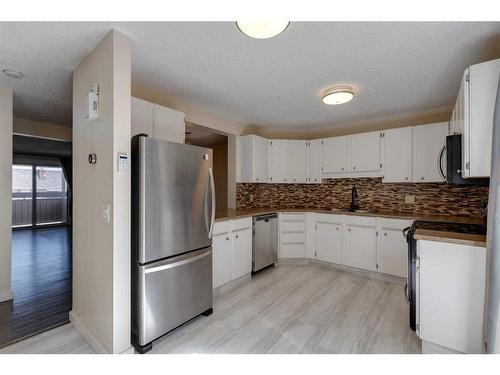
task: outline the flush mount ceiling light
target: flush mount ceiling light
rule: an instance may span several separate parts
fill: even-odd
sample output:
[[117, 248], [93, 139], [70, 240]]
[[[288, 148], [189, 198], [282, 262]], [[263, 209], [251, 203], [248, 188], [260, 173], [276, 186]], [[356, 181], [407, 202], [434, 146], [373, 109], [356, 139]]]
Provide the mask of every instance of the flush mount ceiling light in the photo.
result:
[[288, 21], [237, 21], [236, 24], [239, 30], [244, 34], [250, 37], [260, 39], [264, 39], [273, 37], [278, 35], [282, 33], [288, 26], [290, 22]]
[[351, 87], [345, 86], [338, 87], [334, 87], [329, 89], [324, 92], [322, 99], [323, 103], [330, 105], [337, 105], [346, 103], [352, 100], [354, 96], [354, 93]]
[[5, 68], [7, 69], [3, 69], [2, 71], [4, 74], [5, 75], [10, 78], [20, 79], [23, 78], [23, 74], [20, 72], [9, 69]]

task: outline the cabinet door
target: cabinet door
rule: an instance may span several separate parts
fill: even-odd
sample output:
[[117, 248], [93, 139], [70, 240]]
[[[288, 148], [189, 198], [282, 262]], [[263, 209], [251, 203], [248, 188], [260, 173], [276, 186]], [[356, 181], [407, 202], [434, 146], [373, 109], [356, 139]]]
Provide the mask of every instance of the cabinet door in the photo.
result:
[[269, 147], [269, 141], [265, 138], [257, 136], [254, 136], [252, 155], [253, 159], [253, 182], [267, 182], [269, 179], [269, 175], [268, 171], [269, 165], [268, 155]]
[[138, 135], [136, 134], [144, 133], [151, 137], [153, 134], [153, 108], [154, 104], [134, 97], [131, 97], [131, 136]]
[[289, 182], [289, 144], [287, 140], [270, 140], [271, 160], [271, 182], [280, 183]]
[[307, 169], [308, 165], [307, 154], [308, 152], [307, 141], [299, 140], [289, 140], [290, 154], [290, 182], [302, 183], [306, 182], [307, 176]]
[[308, 161], [309, 165], [308, 172], [308, 182], [313, 183], [320, 183], [321, 181], [322, 154], [322, 140], [313, 140], [309, 142], [309, 156]]
[[185, 114], [166, 107], [161, 106], [154, 104], [154, 112], [153, 135], [156, 139], [180, 143], [184, 143], [185, 139]]
[[406, 128], [393, 129], [387, 130], [383, 132], [384, 151], [383, 162], [383, 182], [410, 182], [412, 176], [411, 172], [412, 164], [412, 127], [404, 127]]
[[232, 277], [232, 255], [230, 233], [223, 233], [213, 237], [212, 243], [213, 259], [213, 288], [218, 287], [230, 281]]
[[470, 119], [468, 140], [470, 150], [469, 161], [469, 165], [463, 165], [469, 177], [490, 177], [491, 161], [492, 136], [495, 106], [497, 99], [497, 93], [500, 70], [500, 59], [494, 60], [470, 66], [469, 71], [469, 111]]
[[362, 269], [371, 270], [376, 270], [376, 228], [358, 226], [352, 225], [348, 225], [346, 229], [345, 246], [345, 263], [346, 265]]
[[316, 228], [315, 249], [316, 258], [322, 261], [339, 264], [343, 264], [342, 247], [342, 225], [338, 224], [321, 222], [316, 222]]
[[408, 245], [400, 230], [382, 228], [380, 243], [380, 256], [379, 271], [384, 273], [402, 277], [407, 277], [407, 263]]
[[381, 169], [380, 160], [380, 146], [381, 132], [370, 132], [368, 133], [362, 133], [349, 136], [350, 142], [350, 159], [351, 171], [357, 172], [376, 171]]
[[[423, 125], [413, 127], [412, 131], [413, 135], [413, 182], [441, 182], [445, 180], [441, 173], [439, 166], [440, 162], [439, 158], [442, 150], [446, 143], [446, 137], [448, 133], [448, 122]], [[441, 162], [443, 163], [447, 155], [443, 155]], [[443, 164], [442, 169], [447, 168]]]
[[323, 139], [322, 157], [323, 165], [323, 173], [343, 173], [348, 171], [347, 165], [348, 147], [348, 138], [349, 137], [345, 136]]
[[252, 266], [252, 229], [244, 229], [232, 233], [232, 278], [233, 280], [250, 273]]

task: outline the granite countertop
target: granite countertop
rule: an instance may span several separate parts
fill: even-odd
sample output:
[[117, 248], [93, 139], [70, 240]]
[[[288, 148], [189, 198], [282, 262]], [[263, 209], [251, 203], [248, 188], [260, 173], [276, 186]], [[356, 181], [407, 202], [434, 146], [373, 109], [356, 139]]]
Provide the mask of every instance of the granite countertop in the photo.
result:
[[236, 210], [232, 209], [218, 210], [216, 212], [216, 222], [221, 221], [239, 218], [250, 217], [264, 214], [284, 212], [308, 212], [321, 213], [340, 214], [356, 216], [381, 217], [388, 218], [429, 221], [458, 223], [463, 224], [485, 224], [485, 218], [481, 217], [457, 216], [449, 215], [421, 214], [401, 213], [382, 211], [356, 212], [350, 212], [346, 210], [332, 210], [322, 209], [300, 208], [283, 208], [281, 209], [265, 208], [259, 209], [250, 209]]
[[415, 231], [414, 238], [417, 240], [424, 240], [440, 242], [474, 246], [482, 247], [486, 247], [486, 235], [464, 233], [436, 231], [427, 229], [418, 229]]

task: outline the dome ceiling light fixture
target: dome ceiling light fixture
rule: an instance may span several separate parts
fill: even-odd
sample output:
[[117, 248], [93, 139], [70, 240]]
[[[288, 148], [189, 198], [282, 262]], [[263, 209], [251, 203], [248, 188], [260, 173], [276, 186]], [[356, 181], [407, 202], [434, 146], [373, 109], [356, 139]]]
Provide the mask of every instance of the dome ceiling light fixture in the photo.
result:
[[10, 78], [19, 79], [23, 78], [23, 74], [22, 73], [11, 69], [6, 68], [2, 70], [2, 71], [4, 75]]
[[327, 89], [323, 94], [322, 99], [324, 104], [331, 105], [337, 105], [346, 103], [352, 100], [354, 96], [354, 92], [352, 88], [348, 86], [338, 86]]
[[274, 37], [280, 34], [289, 26], [290, 22], [288, 21], [236, 21], [236, 25], [239, 30], [244, 34], [250, 37], [258, 39], [265, 39]]

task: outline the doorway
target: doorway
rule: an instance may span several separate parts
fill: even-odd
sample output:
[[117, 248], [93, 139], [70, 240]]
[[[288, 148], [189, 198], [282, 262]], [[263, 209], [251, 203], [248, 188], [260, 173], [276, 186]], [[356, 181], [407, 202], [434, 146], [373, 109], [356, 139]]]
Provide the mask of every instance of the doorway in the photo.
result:
[[12, 171], [12, 237], [11, 280], [13, 299], [0, 303], [0, 348], [20, 340], [68, 322], [72, 303], [72, 254], [71, 231], [71, 183], [71, 143], [15, 135]]

